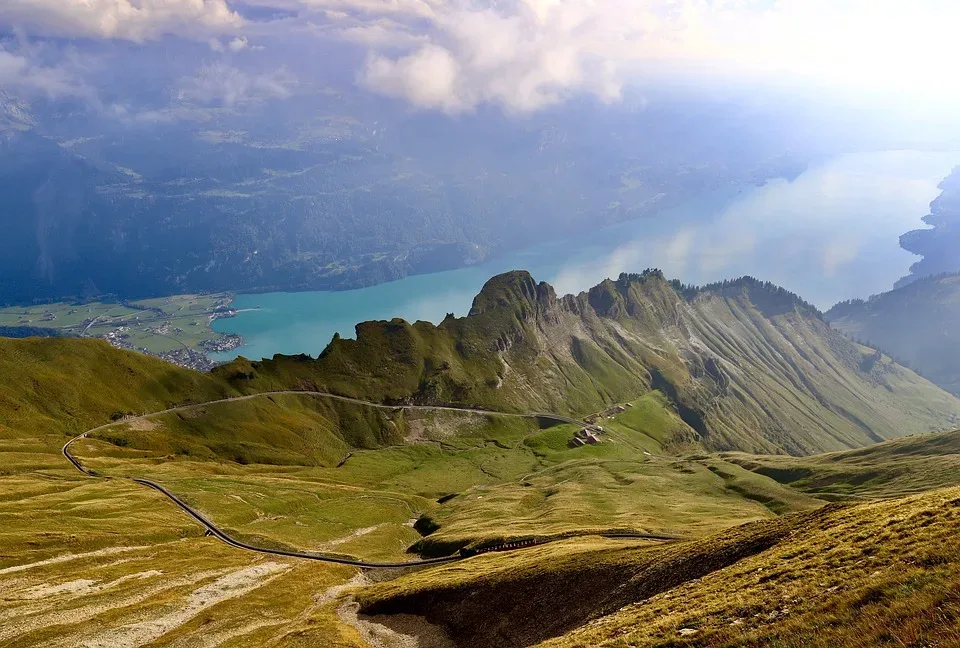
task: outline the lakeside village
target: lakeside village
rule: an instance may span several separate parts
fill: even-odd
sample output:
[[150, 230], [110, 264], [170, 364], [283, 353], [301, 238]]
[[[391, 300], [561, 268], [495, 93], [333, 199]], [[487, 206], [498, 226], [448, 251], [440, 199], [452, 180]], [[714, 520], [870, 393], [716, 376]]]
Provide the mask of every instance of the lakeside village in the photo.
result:
[[239, 312], [231, 307], [232, 296], [223, 293], [211, 295], [181, 295], [136, 301], [68, 303], [64, 302], [30, 306], [0, 306], [0, 336], [16, 338], [40, 336], [99, 338], [118, 348], [156, 357], [183, 367], [203, 371], [209, 370], [218, 364], [207, 355], [232, 351], [243, 345], [243, 337], [233, 334], [217, 334], [210, 325], [217, 319], [234, 317]]
[[[100, 336], [116, 348], [137, 352], [159, 358], [185, 368], [201, 371], [209, 371], [220, 363], [211, 359], [207, 354], [232, 351], [243, 345], [243, 337], [235, 334], [219, 334], [215, 337], [201, 340], [195, 347], [188, 346], [179, 339], [187, 333], [181, 327], [175, 326], [170, 322], [164, 322], [156, 326], [140, 328], [123, 325]], [[136, 343], [143, 338], [133, 334], [140, 331], [156, 336], [166, 338], [177, 344], [176, 348], [168, 350], [151, 349]], [[238, 311], [226, 306], [219, 306], [209, 316], [208, 325], [216, 319], [234, 317]]]
[[121, 327], [102, 336], [106, 340], [113, 346], [119, 349], [137, 352], [159, 358], [182, 367], [199, 371], [210, 371], [220, 363], [212, 360], [206, 353], [213, 353], [230, 351], [240, 347], [243, 343], [242, 337], [234, 334], [224, 334], [215, 339], [201, 341], [196, 348], [191, 348], [184, 345], [179, 348], [167, 351], [156, 351], [134, 344], [130, 342], [127, 327]]

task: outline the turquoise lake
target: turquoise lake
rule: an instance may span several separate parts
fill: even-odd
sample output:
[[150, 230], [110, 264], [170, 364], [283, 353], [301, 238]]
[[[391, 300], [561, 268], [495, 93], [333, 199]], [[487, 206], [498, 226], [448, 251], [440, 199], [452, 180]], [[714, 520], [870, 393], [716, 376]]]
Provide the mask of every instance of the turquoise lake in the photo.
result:
[[240, 355], [257, 360], [277, 353], [319, 355], [336, 332], [352, 338], [356, 322], [394, 318], [440, 322], [446, 313], [467, 314], [474, 296], [490, 276], [513, 269], [529, 270], [537, 280], [550, 282], [560, 294], [582, 291], [608, 277], [658, 266], [668, 277], [699, 284], [747, 274], [785, 286], [823, 309], [846, 298], [863, 297], [890, 289], [917, 258], [899, 247], [899, 235], [924, 226], [921, 220], [939, 191], [937, 186], [960, 161], [960, 153], [898, 151], [847, 155], [813, 166], [793, 181], [778, 179], [761, 186], [731, 188], [702, 196], [648, 218], [631, 221], [566, 240], [546, 242], [466, 268], [404, 279], [354, 291], [239, 294], [233, 305], [242, 312], [235, 318], [216, 320], [215, 330], [243, 335], [245, 346], [216, 358], [224, 361]]

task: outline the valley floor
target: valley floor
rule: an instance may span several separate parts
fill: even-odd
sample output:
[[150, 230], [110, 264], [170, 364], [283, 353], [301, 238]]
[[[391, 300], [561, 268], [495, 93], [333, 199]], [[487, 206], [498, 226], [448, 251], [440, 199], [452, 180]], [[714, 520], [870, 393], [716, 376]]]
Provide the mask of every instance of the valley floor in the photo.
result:
[[13, 306], [0, 308], [0, 334], [13, 336], [47, 334], [72, 337], [103, 338], [115, 347], [158, 357], [183, 367], [207, 371], [215, 365], [206, 355], [212, 352], [233, 350], [243, 344], [239, 336], [218, 334], [210, 328], [213, 319], [237, 314], [229, 306], [233, 297], [225, 292], [200, 295], [180, 295], [124, 302], [51, 303], [37, 306]]

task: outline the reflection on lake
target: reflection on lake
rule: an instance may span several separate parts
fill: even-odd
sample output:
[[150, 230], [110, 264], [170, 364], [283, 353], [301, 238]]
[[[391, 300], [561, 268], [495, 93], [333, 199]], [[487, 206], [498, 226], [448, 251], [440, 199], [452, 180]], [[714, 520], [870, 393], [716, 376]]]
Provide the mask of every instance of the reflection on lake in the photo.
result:
[[491, 275], [514, 269], [528, 269], [536, 279], [552, 283], [560, 294], [584, 290], [608, 277], [659, 266], [668, 277], [699, 284], [747, 274], [782, 285], [822, 308], [846, 298], [865, 297], [891, 288], [917, 258], [899, 248], [899, 235], [923, 225], [921, 219], [938, 193], [937, 185], [960, 160], [960, 153], [884, 152], [849, 155], [815, 166], [791, 182], [777, 179], [762, 187], [733, 188], [703, 196], [647, 219], [632, 221], [567, 240], [545, 243], [468, 268], [415, 277], [354, 291], [238, 295], [234, 305], [239, 309], [260, 308], [241, 313], [235, 318], [215, 321], [215, 330], [243, 335], [245, 346], [218, 359], [229, 359], [239, 354], [252, 358], [269, 357], [276, 353], [317, 355], [336, 332], [351, 338], [356, 322], [397, 317], [438, 322], [448, 313], [466, 314], [474, 296]]

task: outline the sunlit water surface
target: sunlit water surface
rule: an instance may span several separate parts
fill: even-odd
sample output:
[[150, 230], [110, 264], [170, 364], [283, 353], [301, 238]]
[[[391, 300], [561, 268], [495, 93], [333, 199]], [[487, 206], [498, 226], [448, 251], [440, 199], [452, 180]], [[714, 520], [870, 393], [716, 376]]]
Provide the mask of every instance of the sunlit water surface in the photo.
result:
[[608, 277], [656, 266], [687, 283], [701, 284], [747, 274], [780, 284], [824, 309], [846, 298], [868, 296], [891, 288], [917, 258], [897, 245], [900, 234], [925, 225], [920, 221], [939, 192], [937, 185], [960, 160], [960, 154], [899, 151], [848, 155], [812, 167], [792, 182], [778, 178], [761, 187], [731, 188], [700, 197], [649, 218], [632, 221], [567, 240], [547, 242], [467, 268], [419, 276], [348, 292], [310, 292], [237, 295], [234, 306], [242, 311], [237, 317], [215, 321], [215, 330], [243, 335], [245, 346], [218, 359], [271, 357], [274, 353], [318, 355], [337, 331], [344, 337], [353, 337], [356, 322], [396, 318], [439, 322], [447, 313], [466, 314], [476, 293], [490, 276], [513, 269], [528, 269], [536, 279], [550, 282], [560, 294], [582, 291]]

